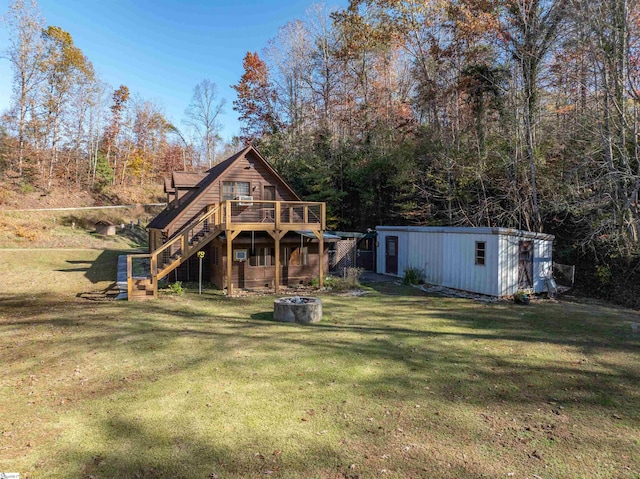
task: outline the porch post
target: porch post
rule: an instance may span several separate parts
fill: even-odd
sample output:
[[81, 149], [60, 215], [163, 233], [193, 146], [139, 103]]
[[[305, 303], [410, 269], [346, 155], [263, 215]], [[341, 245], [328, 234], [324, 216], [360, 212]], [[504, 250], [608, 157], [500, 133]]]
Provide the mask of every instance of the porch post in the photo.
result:
[[232, 243], [233, 239], [230, 230], [226, 230], [225, 234], [226, 238], [227, 248], [227, 295], [230, 297], [232, 293], [232, 260], [233, 262], [232, 253]]
[[323, 288], [323, 272], [324, 250], [324, 230], [316, 231], [314, 230], [313, 232], [319, 242], [319, 266], [318, 264], [319, 272], [319, 288]]
[[275, 263], [274, 286], [274, 293], [279, 293], [280, 271], [280, 236], [279, 231], [276, 231], [274, 236], [275, 244]]
[[324, 233], [321, 229], [319, 237], [319, 288], [323, 288], [323, 274], [324, 252]]
[[279, 293], [280, 272], [280, 241], [286, 232], [287, 231], [271, 230], [265, 230], [274, 240], [275, 248], [275, 254], [274, 258], [275, 262], [274, 281], [274, 292]]

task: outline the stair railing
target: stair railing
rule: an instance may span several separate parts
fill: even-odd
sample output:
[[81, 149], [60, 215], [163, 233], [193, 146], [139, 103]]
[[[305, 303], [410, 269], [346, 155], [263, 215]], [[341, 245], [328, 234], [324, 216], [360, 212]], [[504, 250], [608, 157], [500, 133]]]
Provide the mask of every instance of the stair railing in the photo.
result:
[[187, 226], [175, 234], [168, 241], [151, 253], [151, 275], [154, 282], [166, 275], [190, 256], [194, 253], [197, 248], [197, 243], [214, 231], [219, 223], [218, 213], [220, 209], [215, 205], [195, 222]]
[[131, 299], [134, 279], [133, 270], [133, 259], [149, 259], [149, 276], [154, 289], [154, 294], [157, 294], [157, 281], [165, 276], [178, 266], [196, 251], [198, 243], [216, 230], [220, 223], [219, 207], [214, 205], [202, 216], [195, 222], [187, 225], [177, 232], [166, 242], [149, 254], [137, 254], [127, 255], [127, 275], [128, 295]]

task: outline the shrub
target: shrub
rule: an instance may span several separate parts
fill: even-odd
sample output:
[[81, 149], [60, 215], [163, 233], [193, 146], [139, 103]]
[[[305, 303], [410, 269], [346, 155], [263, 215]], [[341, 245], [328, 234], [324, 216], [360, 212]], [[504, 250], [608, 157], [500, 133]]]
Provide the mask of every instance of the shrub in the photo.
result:
[[20, 238], [23, 238], [29, 241], [34, 241], [37, 239], [37, 235], [35, 231], [31, 228], [20, 226], [16, 226], [15, 229], [15, 235]]
[[184, 293], [184, 289], [181, 281], [177, 281], [168, 285], [168, 289], [170, 293], [178, 295], [183, 295]]
[[606, 265], [597, 265], [596, 267], [595, 276], [598, 280], [601, 285], [607, 285], [611, 283], [612, 275], [611, 269]]
[[[360, 268], [349, 267], [344, 270], [344, 274], [342, 278], [334, 276], [326, 276], [323, 282], [323, 286], [328, 289], [337, 290], [339, 291], [351, 289], [360, 285], [359, 280], [364, 270]], [[318, 277], [314, 277], [308, 285], [316, 287], [319, 285]]]
[[[337, 280], [335, 277], [331, 276], [326, 276], [323, 282], [323, 286], [326, 288], [333, 288], [336, 284]], [[309, 283], [309, 286], [313, 287], [317, 287], [319, 286], [319, 282], [318, 277], [313, 277]]]
[[23, 194], [33, 193], [35, 191], [35, 187], [32, 184], [24, 182], [21, 182], [20, 185], [20, 189]]
[[518, 290], [513, 296], [514, 302], [518, 304], [522, 304], [526, 305], [530, 303], [530, 298], [528, 293], [524, 291]]
[[422, 284], [424, 283], [425, 275], [424, 270], [414, 267], [409, 267], [404, 270], [403, 284], [407, 285]]
[[324, 284], [329, 288], [340, 291], [352, 289], [356, 287], [360, 286], [359, 280], [364, 270], [361, 268], [349, 267], [344, 270], [343, 278], [333, 278], [333, 284]]
[[326, 279], [325, 277], [324, 286], [328, 288], [334, 288], [337, 282], [337, 278], [332, 276], [328, 276]]

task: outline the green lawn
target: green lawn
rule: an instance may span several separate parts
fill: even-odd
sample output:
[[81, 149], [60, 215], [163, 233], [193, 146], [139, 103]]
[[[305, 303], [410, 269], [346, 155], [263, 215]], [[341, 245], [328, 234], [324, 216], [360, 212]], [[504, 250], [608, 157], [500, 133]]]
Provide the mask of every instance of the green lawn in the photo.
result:
[[84, 300], [77, 295], [105, 290], [114, 280], [116, 252], [94, 250], [18, 253], [0, 250], [0, 265], [6, 276], [0, 291], [0, 471], [16, 471], [24, 478], [237, 478], [249, 477], [308, 478], [481, 478], [640, 478], [640, 335], [632, 336], [631, 321], [640, 322], [638, 312], [593, 304], [540, 302], [524, 307], [507, 303], [481, 304], [466, 300], [431, 297], [413, 288], [393, 284], [373, 287], [363, 297], [323, 294], [324, 320], [315, 326], [272, 323], [273, 296], [228, 299], [217, 292], [162, 297], [156, 301], [134, 303]]

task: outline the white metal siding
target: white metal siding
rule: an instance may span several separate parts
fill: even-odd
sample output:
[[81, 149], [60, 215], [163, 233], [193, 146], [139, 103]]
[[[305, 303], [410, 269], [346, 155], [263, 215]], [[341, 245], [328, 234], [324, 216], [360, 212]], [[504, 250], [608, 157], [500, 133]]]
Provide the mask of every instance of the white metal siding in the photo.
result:
[[427, 234], [420, 232], [407, 232], [406, 261], [399, 273], [402, 277], [406, 268], [416, 268], [422, 270], [425, 275], [425, 282], [433, 284], [441, 284], [442, 276], [443, 254], [442, 255], [443, 234], [435, 233], [431, 234]]
[[[534, 292], [542, 292], [546, 290], [545, 278], [552, 265], [552, 237], [514, 230], [483, 228], [459, 228], [399, 227], [397, 230], [390, 227], [378, 230], [377, 273], [385, 274], [385, 249], [387, 236], [398, 236], [398, 276], [403, 277], [405, 268], [412, 267], [422, 269], [425, 273], [425, 282], [477, 293], [495, 296], [506, 296], [514, 294], [518, 289], [518, 275], [519, 241], [524, 240], [534, 240]], [[486, 248], [485, 266], [475, 265], [475, 247], [477, 241], [484, 241]]]
[[[489, 234], [465, 234], [445, 233], [443, 240], [443, 280], [441, 284], [447, 287], [494, 296], [498, 294], [497, 278], [498, 236]], [[476, 242], [485, 242], [485, 265], [475, 265]]]

